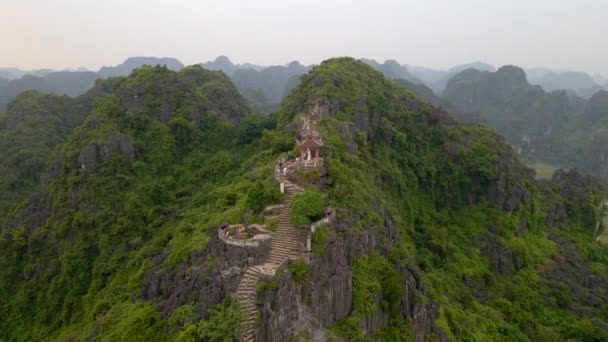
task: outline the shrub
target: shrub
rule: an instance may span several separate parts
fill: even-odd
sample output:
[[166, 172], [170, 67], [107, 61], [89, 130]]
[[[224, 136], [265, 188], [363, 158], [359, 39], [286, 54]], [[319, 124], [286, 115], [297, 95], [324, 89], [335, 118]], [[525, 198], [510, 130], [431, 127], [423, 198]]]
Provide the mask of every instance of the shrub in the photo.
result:
[[298, 225], [307, 225], [323, 217], [324, 211], [324, 200], [321, 194], [317, 191], [309, 189], [296, 196], [291, 204], [290, 211], [290, 223]]
[[288, 268], [292, 276], [292, 280], [297, 284], [301, 284], [305, 281], [309, 274], [310, 268], [307, 262], [301, 259], [294, 260], [289, 260]]
[[104, 327], [104, 332], [101, 341], [161, 341], [162, 325], [160, 315], [151, 304], [145, 303], [129, 303], [127, 302], [114, 307], [110, 312], [102, 321], [107, 322]]
[[223, 342], [234, 341], [235, 332], [236, 327], [239, 327], [242, 319], [242, 314], [240, 308], [236, 302], [228, 301], [224, 301], [224, 302], [209, 309], [209, 319], [205, 321], [201, 321], [198, 325], [198, 341], [215, 342]]
[[256, 181], [253, 185], [249, 190], [246, 204], [248, 209], [250, 209], [256, 214], [262, 211], [266, 205], [273, 203], [278, 203], [281, 198], [281, 194], [279, 188], [277, 184], [274, 180], [266, 179], [262, 181]]

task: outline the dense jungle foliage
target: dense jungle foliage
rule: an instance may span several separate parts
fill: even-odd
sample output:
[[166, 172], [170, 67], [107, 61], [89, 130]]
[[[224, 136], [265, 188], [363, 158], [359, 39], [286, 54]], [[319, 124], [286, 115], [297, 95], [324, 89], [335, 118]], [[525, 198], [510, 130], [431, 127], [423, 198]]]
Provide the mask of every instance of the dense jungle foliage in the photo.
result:
[[[292, 124], [323, 105], [330, 109], [318, 113], [318, 126], [325, 143], [326, 181], [319, 191], [306, 191], [292, 202], [304, 224], [319, 218], [325, 202], [353, 222], [346, 234], [358, 235], [371, 228], [384, 231], [384, 244], [395, 238], [387, 253], [378, 250], [352, 261], [353, 309], [349, 317], [329, 328], [349, 340], [406, 341], [412, 339], [412, 324], [394, 303], [408, 289], [400, 277], [400, 266], [411, 265], [420, 271], [429, 295], [415, 299], [422, 303], [437, 301], [440, 314], [434, 323], [452, 340], [608, 340], [608, 294], [608, 251], [594, 240], [604, 189], [597, 181], [571, 172], [557, 172], [552, 181], [538, 182], [501, 136], [487, 127], [458, 125], [445, 113], [421, 101], [367, 65], [350, 58], [336, 58], [316, 66], [284, 100], [278, 113], [268, 116], [252, 113], [226, 75], [193, 66], [175, 72], [163, 67], [141, 67], [128, 77], [98, 81], [82, 124], [75, 118], [57, 125], [63, 139], [16, 145], [10, 159], [33, 148], [38, 170], [48, 165], [39, 184], [21, 163], [1, 160], [16, 194], [3, 200], [11, 212], [3, 217], [0, 242], [0, 340], [201, 341], [231, 341], [241, 318], [238, 306], [226, 298], [202, 313], [196, 300], [167, 312], [159, 310], [164, 300], [142, 296], [147, 274], [160, 257], [162, 270], [176, 269], [199, 257], [221, 224], [240, 222], [263, 223], [263, 208], [282, 201], [273, 173], [274, 162], [293, 148]], [[53, 118], [46, 126], [81, 110], [68, 99], [30, 93], [9, 104], [8, 115], [22, 111], [36, 120], [48, 112]], [[377, 336], [365, 336], [359, 320], [380, 309], [372, 303], [380, 295], [382, 309], [391, 319]], [[334, 233], [325, 225], [313, 235], [313, 255], [324, 256]], [[293, 262], [288, 266], [296, 284], [305, 283], [310, 273], [305, 263]], [[2, 135], [36, 140], [40, 133], [20, 134], [3, 118]]]
[[533, 86], [527, 80], [525, 71], [515, 66], [504, 66], [495, 72], [479, 71], [471, 69], [463, 71], [450, 79], [443, 94], [443, 98], [460, 111], [454, 111], [458, 118], [465, 121], [488, 124], [506, 137], [507, 141], [516, 147], [526, 161], [533, 162], [541, 161], [558, 166], [581, 169], [586, 173], [599, 177], [606, 178], [608, 173], [604, 160], [607, 125], [603, 118], [608, 112], [608, 92], [601, 90], [597, 92], [587, 100], [565, 90], [544, 91], [540, 86]]

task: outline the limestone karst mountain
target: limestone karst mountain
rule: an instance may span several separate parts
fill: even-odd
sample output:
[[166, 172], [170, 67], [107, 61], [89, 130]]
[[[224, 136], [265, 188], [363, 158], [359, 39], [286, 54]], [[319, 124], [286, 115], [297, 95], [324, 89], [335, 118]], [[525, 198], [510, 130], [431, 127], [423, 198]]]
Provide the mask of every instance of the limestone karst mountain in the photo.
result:
[[57, 71], [49, 70], [27, 71], [14, 71], [8, 74], [12, 77], [8, 82], [0, 80], [0, 103], [5, 105], [14, 99], [22, 92], [29, 90], [35, 90], [39, 92], [59, 95], [78, 96], [83, 94], [92, 88], [96, 79], [121, 76], [128, 76], [135, 69], [144, 65], [163, 65], [172, 70], [180, 70], [183, 66], [179, 61], [173, 58], [137, 57], [130, 57], [120, 65], [111, 67], [103, 67], [97, 72], [76, 70], [78, 71]]
[[[291, 339], [400, 340], [600, 340], [608, 338], [605, 289], [608, 285], [608, 253], [595, 239], [605, 227], [596, 224], [606, 193], [602, 183], [573, 171], [558, 171], [551, 181], [537, 181], [505, 140], [490, 128], [459, 124], [445, 111], [429, 105], [364, 63], [346, 57], [326, 60], [304, 75], [273, 116], [254, 115], [227, 75], [190, 65], [176, 72], [163, 67], [141, 67], [128, 77], [98, 81], [85, 111], [87, 118], [49, 155], [48, 166], [35, 192], [24, 201], [15, 202], [0, 229], [0, 299], [0, 340], [125, 340], [140, 335], [149, 340], [208, 341], [239, 338], [247, 330], [256, 341], [287, 341]], [[313, 121], [322, 141], [323, 168], [290, 172], [285, 195], [277, 179], [277, 163], [302, 161], [296, 138], [301, 142], [304, 123]], [[259, 270], [252, 268], [266, 260], [280, 261], [291, 254], [276, 241], [300, 244], [284, 229], [296, 229], [311, 239], [302, 256], [258, 282]], [[233, 294], [242, 294], [248, 301], [241, 307]], [[306, 190], [294, 194], [290, 184]], [[229, 243], [243, 238], [247, 243]]]
[[530, 83], [534, 85], [540, 85], [544, 90], [549, 92], [555, 90], [566, 90], [571, 91], [578, 96], [585, 98], [590, 98], [594, 93], [603, 88], [590, 75], [584, 72], [570, 71], [555, 71], [542, 68], [531, 68], [526, 70], [527, 78]]
[[[454, 112], [459, 119], [487, 124], [498, 130], [521, 154], [527, 161], [541, 161], [560, 166], [579, 169], [588, 174], [604, 178], [608, 177], [608, 166], [603, 161], [606, 124], [602, 118], [608, 115], [608, 105], [605, 91], [599, 91], [588, 100], [583, 99], [564, 90], [546, 91], [529, 83], [524, 70], [513, 66], [504, 66], [495, 72], [482, 72], [474, 70], [466, 70], [454, 76], [448, 83], [443, 98], [460, 111]], [[473, 115], [465, 113], [478, 113]]]
[[133, 70], [144, 65], [148, 65], [153, 66], [158, 65], [165, 66], [171, 70], [178, 71], [184, 67], [180, 61], [174, 58], [140, 57], [130, 57], [122, 63], [116, 66], [103, 66], [98, 72], [98, 78], [104, 78], [120, 76], [127, 76], [131, 74]]

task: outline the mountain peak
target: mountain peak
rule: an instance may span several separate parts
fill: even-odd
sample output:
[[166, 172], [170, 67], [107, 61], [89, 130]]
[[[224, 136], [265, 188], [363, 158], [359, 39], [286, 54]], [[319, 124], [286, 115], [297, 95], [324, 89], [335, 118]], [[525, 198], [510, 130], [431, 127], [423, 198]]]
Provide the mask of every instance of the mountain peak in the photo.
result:
[[115, 77], [120, 76], [126, 76], [132, 73], [133, 70], [144, 65], [148, 65], [153, 66], [157, 65], [166, 66], [168, 69], [176, 71], [181, 69], [185, 66], [178, 60], [170, 57], [156, 57], [134, 56], [133, 57], [129, 57], [121, 64], [117, 66], [105, 66], [100, 69], [98, 73], [99, 78]]
[[517, 66], [511, 65], [506, 65], [499, 68], [495, 73], [497, 77], [505, 78], [509, 80], [514, 83], [518, 83], [521, 84], [526, 83], [527, 85], [526, 73], [523, 69]]

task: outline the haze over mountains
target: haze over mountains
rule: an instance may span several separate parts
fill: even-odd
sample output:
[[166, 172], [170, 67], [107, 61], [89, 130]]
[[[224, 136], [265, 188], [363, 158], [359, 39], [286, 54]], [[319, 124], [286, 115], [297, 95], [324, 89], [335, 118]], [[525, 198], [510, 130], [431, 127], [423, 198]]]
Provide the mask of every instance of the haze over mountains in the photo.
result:
[[[563, 136], [573, 139], [589, 136], [606, 137], [608, 92], [598, 92], [588, 101], [565, 91], [548, 92], [527, 82], [524, 70], [511, 65], [484, 72], [464, 66], [454, 69], [442, 95], [423, 84], [424, 71], [413, 72], [396, 62], [377, 62], [344, 57], [330, 59], [312, 68], [296, 62], [257, 70], [222, 58], [208, 65], [225, 71], [211, 71], [197, 65], [142, 66], [126, 76], [95, 80], [93, 87], [78, 97], [27, 91], [18, 94], [0, 118], [0, 194], [0, 297], [7, 300], [0, 308], [0, 340], [87, 340], [130, 341], [135, 336], [154, 341], [221, 341], [241, 338], [245, 322], [257, 341], [287, 341], [293, 338], [396, 341], [403, 340], [608, 340], [607, 310], [608, 262], [604, 201], [608, 195], [603, 182], [575, 171], [558, 170], [550, 180], [537, 180], [521, 158], [560, 152], [554, 144]], [[248, 279], [246, 271], [273, 253], [299, 252], [296, 243], [235, 245], [218, 233], [229, 224], [240, 224], [276, 239], [287, 239], [281, 230], [296, 211], [308, 223], [326, 217], [310, 235], [311, 248], [303, 258], [288, 261], [274, 274]], [[275, 162], [299, 152], [293, 142], [311, 134], [310, 125], [323, 137], [322, 168], [289, 174], [287, 195], [279, 192]], [[253, 108], [269, 98], [282, 99], [277, 110], [266, 116]], [[130, 63], [104, 72], [115, 76], [138, 63]], [[468, 120], [495, 126], [508, 140], [489, 127], [458, 122]], [[248, 296], [254, 304], [245, 306], [232, 294]], [[257, 105], [242, 94], [261, 92]], [[579, 152], [589, 149], [583, 144], [603, 144], [582, 139]], [[307, 223], [291, 228], [308, 234]], [[293, 194], [294, 184], [307, 190]], [[451, 72], [434, 77], [438, 83]], [[571, 120], [581, 126], [561, 126]], [[240, 290], [241, 279], [250, 286]]]
[[[8, 102], [23, 90], [37, 90], [49, 93], [66, 94], [72, 96], [80, 95], [91, 88], [95, 79], [127, 75], [141, 65], [165, 65], [172, 70], [180, 70], [184, 65], [176, 58], [130, 57], [122, 64], [112, 67], [102, 67], [97, 73], [85, 70], [67, 71], [57, 71], [46, 69], [28, 71], [15, 68], [0, 68], [0, 102]], [[220, 56], [214, 60], [202, 63], [203, 67], [212, 70], [221, 70], [231, 77], [241, 92], [252, 102], [262, 106], [264, 111], [276, 109], [280, 101], [285, 95], [290, 78], [301, 75], [310, 70], [311, 66], [305, 66], [296, 61], [284, 65], [266, 66], [248, 63], [233, 64], [227, 56]], [[382, 72], [387, 77], [404, 79], [423, 84], [432, 89], [436, 94], [441, 95], [449, 79], [458, 73], [469, 68], [481, 71], [495, 71], [496, 67], [482, 62], [476, 62], [455, 66], [447, 70], [441, 70], [409, 65], [390, 60], [381, 63], [371, 59], [361, 59], [367, 64]], [[604, 87], [608, 87], [608, 82], [600, 75], [591, 76], [585, 72], [567, 71], [557, 71], [541, 68], [526, 69], [527, 81], [534, 85], [539, 85], [547, 91], [564, 89], [584, 98], [588, 98]], [[292, 79], [291, 84], [297, 81]]]
[[131, 57], [121, 64], [117, 66], [107, 67], [102, 67], [98, 72], [86, 71], [69, 71], [35, 70], [31, 71], [21, 70], [14, 68], [0, 68], [0, 102], [5, 104], [12, 100], [21, 92], [27, 90], [36, 90], [45, 93], [51, 93], [63, 95], [76, 96], [80, 95], [92, 88], [96, 79], [103, 78], [129, 75], [134, 69], [144, 65], [165, 65], [172, 70], [180, 70], [183, 66], [177, 59], [171, 58], [141, 57]]
[[[394, 60], [388, 60], [381, 63], [372, 59], [360, 59], [380, 72], [386, 77], [391, 78], [424, 100], [437, 106], [443, 107], [462, 122], [487, 124], [497, 129], [514, 146], [519, 150], [523, 158], [531, 162], [541, 161], [557, 167], [577, 167], [597, 176], [608, 177], [608, 166], [603, 162], [601, 150], [604, 125], [602, 120], [592, 129], [586, 128], [584, 115], [594, 103], [600, 103], [605, 93], [599, 92], [603, 88], [598, 84], [604, 80], [599, 76], [592, 77], [584, 72], [556, 71], [540, 68], [524, 69], [513, 66], [505, 66], [498, 69], [486, 63], [476, 62], [455, 66], [447, 70], [440, 70], [417, 66], [404, 65]], [[24, 90], [35, 90], [45, 93], [73, 96], [81, 95], [93, 87], [96, 80], [110, 77], [127, 76], [135, 69], [144, 65], [163, 65], [172, 70], [178, 71], [185, 66], [175, 58], [131, 57], [118, 66], [102, 67], [98, 72], [84, 71], [60, 71], [44, 70], [24, 71], [12, 68], [0, 69], [0, 74], [10, 78], [0, 78], [0, 116], [6, 109], [6, 105]], [[200, 64], [207, 69], [222, 71], [230, 78], [252, 110], [269, 113], [277, 110], [284, 97], [299, 84], [300, 76], [311, 70], [312, 66], [306, 66], [294, 61], [285, 65], [265, 66], [248, 63], [234, 64], [227, 56], [219, 56], [214, 60]], [[583, 128], [590, 134], [582, 134]]]

